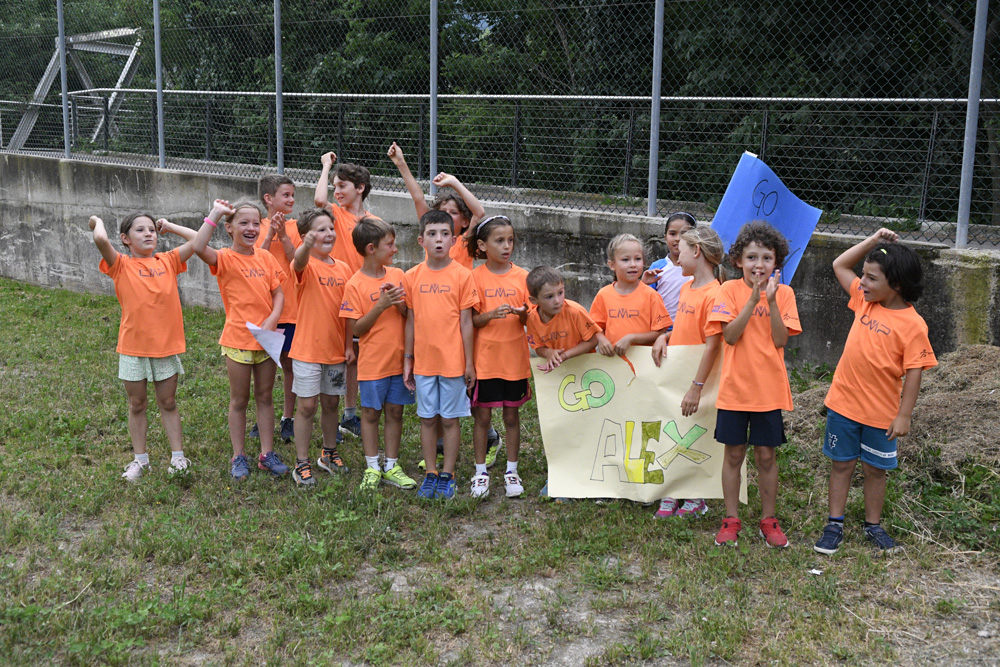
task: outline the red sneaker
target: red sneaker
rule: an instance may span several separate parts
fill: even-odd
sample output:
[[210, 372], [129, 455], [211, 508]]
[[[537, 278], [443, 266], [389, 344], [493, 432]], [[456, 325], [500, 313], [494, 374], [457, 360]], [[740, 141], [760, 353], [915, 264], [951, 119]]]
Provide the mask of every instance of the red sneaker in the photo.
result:
[[722, 526], [715, 538], [715, 545], [720, 546], [724, 545], [731, 546], [737, 546], [738, 542], [738, 534], [742, 527], [739, 519], [735, 517], [727, 517], [723, 519]]
[[759, 528], [760, 536], [764, 538], [768, 547], [773, 547], [786, 548], [789, 544], [788, 540], [775, 518], [768, 518], [760, 521]]

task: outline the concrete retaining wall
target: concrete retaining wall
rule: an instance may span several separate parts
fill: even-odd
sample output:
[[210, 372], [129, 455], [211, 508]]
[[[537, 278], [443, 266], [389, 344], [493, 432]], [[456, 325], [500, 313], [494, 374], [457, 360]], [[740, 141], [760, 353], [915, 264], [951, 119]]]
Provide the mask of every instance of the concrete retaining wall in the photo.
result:
[[[89, 292], [113, 294], [112, 282], [97, 271], [99, 257], [86, 222], [91, 214], [102, 216], [112, 233], [121, 218], [138, 209], [196, 229], [216, 197], [233, 200], [256, 197], [256, 182], [250, 179], [104, 165], [94, 163], [6, 154], [0, 155], [0, 275], [35, 284]], [[598, 289], [612, 278], [605, 261], [605, 244], [615, 234], [628, 231], [649, 242], [651, 259], [662, 256], [663, 220], [644, 217], [486, 202], [487, 211], [508, 214], [517, 229], [516, 263], [529, 268], [544, 263], [559, 267], [566, 277], [569, 297], [588, 305]], [[930, 326], [931, 342], [939, 354], [964, 343], [1000, 344], [1000, 251], [959, 251], [931, 244], [915, 244], [926, 271], [926, 291], [916, 306]], [[793, 281], [804, 332], [790, 343], [789, 363], [837, 363], [851, 321], [845, 298], [829, 266], [835, 257], [856, 240], [847, 236], [814, 234]], [[369, 199], [370, 211], [397, 226], [398, 264], [404, 269], [423, 259], [416, 241], [416, 223], [412, 201], [403, 193], [374, 192]], [[194, 258], [179, 282], [184, 304], [221, 307], [216, 283], [203, 263]], [[301, 183], [295, 211], [311, 206], [313, 183]], [[218, 230], [212, 244], [221, 248], [227, 240], [224, 231]], [[171, 235], [160, 246], [173, 247], [179, 240]]]

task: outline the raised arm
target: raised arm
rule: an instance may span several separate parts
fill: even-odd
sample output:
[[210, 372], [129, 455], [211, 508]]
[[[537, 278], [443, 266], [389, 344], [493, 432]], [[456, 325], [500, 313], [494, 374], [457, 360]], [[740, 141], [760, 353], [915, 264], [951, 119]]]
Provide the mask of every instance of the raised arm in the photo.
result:
[[91, 216], [88, 221], [89, 227], [92, 231], [95, 244], [109, 267], [113, 265], [117, 259], [118, 253], [113, 247], [109, 239], [102, 219], [96, 216]]
[[429, 209], [420, 186], [411, 172], [406, 162], [401, 149], [394, 141], [387, 151], [387, 155], [397, 168], [402, 177], [416, 209], [416, 213], [418, 218], [422, 217]]
[[208, 266], [217, 266], [218, 253], [212, 248], [208, 244], [220, 219], [226, 214], [230, 214], [234, 211], [226, 200], [215, 200], [211, 211], [192, 242], [194, 251]]
[[302, 239], [302, 244], [295, 250], [291, 264], [291, 268], [298, 274], [302, 273], [308, 264], [310, 252], [315, 242], [315, 232], [311, 230]]
[[197, 235], [196, 231], [181, 225], [174, 224], [163, 218], [155, 221], [158, 234], [168, 233], [172, 233], [185, 239], [185, 243], [178, 247], [178, 251], [179, 257], [182, 262], [186, 262], [194, 253], [194, 247], [193, 243]]
[[438, 187], [452, 187], [467, 206], [472, 214], [470, 225], [476, 225], [485, 215], [485, 210], [482, 204], [464, 185], [458, 178], [445, 172], [441, 172], [433, 179], [433, 183]]
[[332, 210], [332, 206], [329, 201], [329, 173], [336, 161], [337, 157], [335, 153], [331, 151], [324, 154], [321, 157], [322, 170], [318, 179], [314, 195], [314, 204], [318, 207], [327, 210]]
[[857, 276], [855, 268], [868, 254], [876, 246], [881, 243], [893, 243], [898, 242], [899, 238], [898, 234], [886, 228], [882, 228], [869, 237], [863, 240], [845, 251], [835, 259], [832, 265], [836, 276], [843, 289], [848, 291], [852, 282]]

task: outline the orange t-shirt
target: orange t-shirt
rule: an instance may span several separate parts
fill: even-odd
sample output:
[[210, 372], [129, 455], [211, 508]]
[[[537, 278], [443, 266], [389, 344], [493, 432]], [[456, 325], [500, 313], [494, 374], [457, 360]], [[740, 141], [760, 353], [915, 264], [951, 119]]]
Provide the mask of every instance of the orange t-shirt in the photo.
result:
[[865, 302], [860, 286], [860, 279], [856, 278], [851, 285], [848, 306], [856, 315], [825, 401], [827, 407], [854, 421], [877, 428], [888, 428], [898, 413], [904, 376], [907, 370], [916, 368], [927, 369], [936, 365], [937, 361], [928, 338], [928, 326], [912, 305], [900, 310], [887, 309], [878, 303]]
[[[405, 318], [394, 305], [380, 314], [370, 329], [359, 337], [358, 380], [363, 381], [376, 380], [403, 374]], [[359, 271], [348, 280], [339, 316], [346, 319], [359, 320], [370, 312], [381, 296], [381, 286], [386, 283], [403, 286], [404, 274], [400, 268], [386, 266], [383, 278], [373, 278]]]
[[722, 285], [715, 279], [697, 289], [692, 287], [693, 279], [681, 286], [677, 314], [669, 340], [669, 345], [694, 345], [706, 343], [706, 328], [708, 324], [708, 316], [714, 304], [716, 295]]
[[122, 310], [117, 348], [117, 353], [139, 357], [161, 358], [185, 352], [185, 341], [181, 306], [177, 284], [177, 275], [187, 270], [187, 264], [180, 260], [177, 249], [164, 253], [158, 253], [148, 258], [136, 258], [119, 253], [115, 262], [110, 267], [103, 258], [99, 265], [99, 270], [113, 279], [116, 294]]
[[471, 272], [453, 260], [444, 269], [434, 270], [421, 263], [407, 271], [404, 278], [407, 307], [413, 311], [414, 323], [414, 374], [426, 376], [459, 377], [465, 373], [465, 352], [460, 325], [460, 315], [462, 310], [476, 306], [479, 302]]
[[338, 364], [345, 361], [345, 324], [339, 314], [346, 284], [350, 276], [348, 267], [343, 262], [335, 261], [331, 265], [311, 255], [306, 266], [301, 273], [293, 272], [298, 300], [298, 310], [296, 318], [296, 329], [288, 357], [301, 362], [324, 364]]
[[217, 251], [217, 265], [209, 267], [211, 274], [216, 276], [226, 315], [224, 327], [219, 340], [219, 345], [242, 350], [263, 350], [246, 326], [247, 321], [259, 326], [272, 313], [273, 305], [271, 292], [279, 287], [286, 276], [271, 253], [257, 250], [251, 255], [242, 255], [228, 248]]
[[[738, 411], [765, 412], [777, 409], [792, 410], [792, 399], [787, 372], [784, 362], [784, 348], [776, 348], [771, 337], [770, 312], [765, 294], [759, 292], [759, 301], [736, 345], [730, 345], [723, 340], [723, 363], [717, 402], [717, 408]], [[707, 335], [722, 334], [722, 325], [735, 319], [753, 292], [742, 278], [725, 282], [716, 293], [715, 303], [709, 315], [709, 325], [706, 329]], [[776, 297], [776, 304], [790, 335], [802, 333], [793, 289], [785, 285], [779, 285]]]
[[[284, 303], [282, 311], [279, 317], [279, 323], [288, 323], [292, 324], [296, 323], [297, 299], [295, 288], [295, 281], [291, 267], [291, 262], [286, 255], [283, 244], [277, 237], [273, 237], [268, 251], [275, 257], [286, 276], [281, 286], [284, 297]], [[297, 248], [302, 243], [295, 220], [285, 220], [285, 231], [294, 247]], [[255, 247], [261, 248], [267, 233], [262, 233], [255, 242]], [[262, 232], [270, 225], [270, 219], [266, 218], [261, 221], [261, 228]]]
[[618, 294], [613, 284], [603, 287], [594, 298], [590, 310], [590, 314], [596, 324], [601, 327], [609, 340], [614, 344], [625, 335], [668, 329], [672, 323], [662, 299], [656, 291], [644, 283], [640, 283], [633, 291], [626, 295]]
[[[332, 215], [336, 236], [333, 250], [331, 254], [336, 261], [345, 263], [350, 269], [351, 276], [360, 269], [364, 261], [363, 256], [357, 252], [353, 240], [353, 231], [359, 218], [332, 202], [328, 206], [327, 210], [332, 211]], [[368, 213], [364, 213], [370, 217], [377, 217]]]
[[[509, 315], [504, 318], [489, 321], [486, 326], [475, 329], [474, 358], [477, 378], [488, 379], [520, 380], [531, 377], [528, 347], [524, 327], [516, 315]], [[512, 264], [505, 274], [500, 275], [491, 273], [484, 263], [472, 271], [480, 303], [474, 308], [480, 313], [485, 313], [505, 304], [515, 307], [522, 307], [528, 300], [526, 282], [527, 270]]]
[[[449, 255], [452, 259], [472, 271], [474, 264], [474, 260], [469, 254], [467, 248], [467, 242], [463, 234], [455, 238], [455, 242], [449, 251]], [[427, 253], [425, 249], [425, 253], [424, 262], [427, 258]]]
[[532, 307], [529, 311], [526, 323], [527, 340], [532, 349], [547, 348], [566, 351], [583, 342], [591, 340], [601, 329], [582, 306], [574, 301], [566, 299], [560, 312], [547, 323], [542, 323], [537, 307]]

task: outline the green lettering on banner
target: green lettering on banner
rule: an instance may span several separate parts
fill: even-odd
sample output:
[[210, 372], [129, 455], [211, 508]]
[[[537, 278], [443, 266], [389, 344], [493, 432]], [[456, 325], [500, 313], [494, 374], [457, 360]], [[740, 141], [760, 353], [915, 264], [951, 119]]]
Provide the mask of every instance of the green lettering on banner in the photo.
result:
[[[614, 381], [607, 372], [600, 369], [590, 369], [583, 374], [580, 383], [582, 388], [572, 393], [576, 401], [571, 403], [566, 400], [565, 393], [568, 387], [576, 382], [576, 374], [568, 374], [560, 383], [558, 395], [559, 405], [568, 412], [576, 412], [604, 406], [613, 398], [615, 391]], [[598, 385], [601, 389], [600, 393], [595, 395], [593, 391], [594, 385]]]

